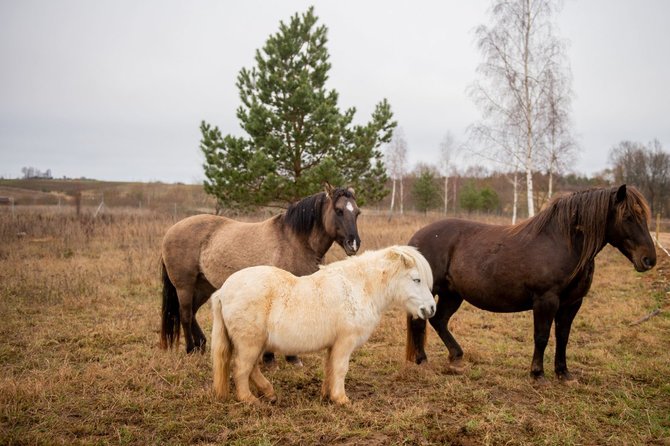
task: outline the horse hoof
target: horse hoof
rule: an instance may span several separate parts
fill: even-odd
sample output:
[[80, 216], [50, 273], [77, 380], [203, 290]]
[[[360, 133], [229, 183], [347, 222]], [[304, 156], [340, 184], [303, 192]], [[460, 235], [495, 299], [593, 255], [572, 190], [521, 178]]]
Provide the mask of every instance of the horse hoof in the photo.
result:
[[558, 379], [562, 384], [571, 385], [575, 385], [579, 383], [577, 378], [572, 375], [572, 374], [568, 372], [563, 372], [565, 373], [557, 373], [556, 375]]
[[446, 370], [449, 373], [453, 374], [457, 374], [459, 375], [464, 373], [465, 369], [465, 364], [461, 359], [457, 359], [457, 360], [452, 361], [447, 365]]
[[263, 398], [267, 401], [272, 404], [275, 404], [277, 401], [277, 397], [275, 393], [268, 395], [264, 395]]
[[548, 381], [542, 372], [542, 374], [536, 374], [532, 372], [531, 373], [531, 377], [534, 385], [542, 387], [548, 385]]
[[264, 360], [263, 360], [262, 364], [262, 368], [266, 371], [273, 371], [277, 369], [278, 369], [278, 365], [277, 360], [273, 359], [268, 361]]
[[288, 363], [295, 367], [303, 367], [303, 363], [299, 357], [295, 356], [287, 356], [286, 359], [287, 363]]
[[341, 406], [348, 405], [350, 404], [350, 400], [347, 396], [343, 396], [343, 397], [335, 399], [332, 399], [332, 401], [336, 404]]

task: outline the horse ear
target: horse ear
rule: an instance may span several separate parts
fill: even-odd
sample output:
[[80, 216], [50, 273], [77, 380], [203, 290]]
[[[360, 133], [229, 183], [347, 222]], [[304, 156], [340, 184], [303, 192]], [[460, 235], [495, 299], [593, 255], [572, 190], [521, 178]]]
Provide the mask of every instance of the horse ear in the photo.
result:
[[324, 190], [326, 194], [328, 197], [332, 197], [332, 193], [334, 189], [332, 185], [327, 181], [325, 181], [324, 184]]
[[353, 197], [355, 198], [355, 191], [352, 187], [348, 187], [347, 189], [349, 193], [350, 192]]
[[622, 184], [618, 189], [616, 193], [615, 203], [620, 203], [624, 201], [626, 197], [627, 190], [626, 189], [626, 184]]
[[412, 257], [406, 254], [400, 250], [393, 247], [389, 252], [388, 257], [392, 260], [397, 261], [395, 260], [400, 260], [405, 268], [409, 268], [414, 265], [414, 261]]

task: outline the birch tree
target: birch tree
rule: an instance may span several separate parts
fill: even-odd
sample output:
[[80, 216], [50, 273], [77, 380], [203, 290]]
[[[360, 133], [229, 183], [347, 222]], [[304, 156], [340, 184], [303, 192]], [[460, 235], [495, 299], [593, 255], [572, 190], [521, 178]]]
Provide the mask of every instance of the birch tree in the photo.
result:
[[[510, 167], [519, 165], [525, 175], [528, 216], [535, 215], [533, 174], [538, 167], [540, 152], [544, 144], [547, 127], [545, 123], [546, 97], [551, 73], [556, 73], [555, 67], [563, 58], [564, 44], [554, 36], [552, 17], [556, 6], [553, 0], [497, 0], [490, 11], [491, 25], [481, 25], [475, 31], [477, 46], [484, 59], [477, 69], [480, 77], [469, 89], [469, 94], [482, 112], [482, 120], [473, 126], [478, 137], [483, 139], [489, 151], [504, 150]], [[513, 146], [500, 146], [500, 140], [517, 144]]]
[[454, 162], [459, 150], [458, 144], [453, 135], [450, 131], [447, 131], [440, 144], [440, 168], [442, 175], [444, 178], [444, 193], [443, 212], [445, 216], [447, 214], [448, 204], [449, 180], [452, 171], [454, 171]]
[[396, 190], [396, 184], [399, 183], [400, 193], [399, 205], [401, 215], [404, 211], [403, 200], [404, 202], [403, 178], [406, 172], [407, 156], [407, 144], [405, 138], [403, 129], [399, 127], [394, 132], [391, 141], [386, 147], [385, 162], [389, 176], [392, 182], [391, 201], [389, 212], [389, 218], [395, 208]]

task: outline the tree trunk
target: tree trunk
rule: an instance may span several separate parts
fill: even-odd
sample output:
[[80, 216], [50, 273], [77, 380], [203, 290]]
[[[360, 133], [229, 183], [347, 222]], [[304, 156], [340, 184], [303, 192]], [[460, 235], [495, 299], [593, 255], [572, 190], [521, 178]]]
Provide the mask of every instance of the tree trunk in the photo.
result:
[[533, 130], [532, 115], [533, 109], [530, 94], [530, 75], [529, 70], [530, 44], [529, 42], [531, 30], [531, 24], [530, 1], [526, 0], [525, 5], [525, 12], [524, 47], [523, 51], [524, 59], [524, 90], [526, 130], [526, 148], [525, 165], [527, 194], [528, 212], [528, 216], [532, 218], [535, 214], [533, 195], [532, 163], [533, 157], [533, 138], [534, 134]]
[[392, 179], [392, 191], [390, 207], [389, 213], [390, 215], [393, 211], [395, 203], [396, 183], [396, 178]]
[[516, 224], [517, 219], [518, 199], [518, 172], [519, 171], [515, 170], [513, 180], [513, 205], [512, 224]]
[[444, 189], [444, 213], [445, 217], [447, 215], [448, 203], [448, 176], [445, 176]]
[[404, 215], [404, 192], [403, 183], [403, 179], [401, 176], [400, 181], [400, 214], [403, 215]]

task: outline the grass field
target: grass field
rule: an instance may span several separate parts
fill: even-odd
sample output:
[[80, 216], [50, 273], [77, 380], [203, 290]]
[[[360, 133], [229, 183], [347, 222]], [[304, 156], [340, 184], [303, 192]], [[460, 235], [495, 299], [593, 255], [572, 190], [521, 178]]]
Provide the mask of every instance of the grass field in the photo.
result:
[[[387, 313], [371, 339], [353, 355], [346, 385], [352, 405], [340, 407], [319, 400], [322, 371], [322, 354], [303, 355], [304, 368], [296, 369], [281, 361], [278, 369], [267, 374], [278, 394], [279, 402], [252, 407], [231, 401], [216, 401], [211, 394], [211, 366], [209, 355], [186, 356], [181, 345], [178, 351], [161, 351], [158, 346], [160, 294], [159, 251], [161, 237], [174, 220], [171, 215], [139, 210], [76, 217], [72, 212], [22, 209], [14, 216], [0, 208], [0, 444], [277, 444], [449, 444], [464, 445], [487, 444], [670, 444], [670, 258], [659, 250], [659, 263], [653, 271], [640, 275], [618, 251], [607, 246], [598, 257], [593, 287], [575, 321], [568, 349], [568, 364], [579, 382], [564, 386], [553, 377], [553, 339], [544, 360], [548, 378], [544, 385], [535, 384], [528, 376], [533, 347], [531, 313], [489, 314], [465, 304], [452, 320], [452, 331], [465, 350], [465, 371], [460, 376], [448, 373], [446, 350], [431, 328], [428, 337], [429, 362], [421, 367], [404, 362], [405, 317], [398, 309]], [[405, 242], [416, 229], [437, 217], [387, 218], [363, 214], [358, 222], [364, 249]], [[209, 339], [211, 320], [208, 305], [197, 314]], [[329, 262], [344, 255], [337, 246], [326, 256]], [[634, 323], [658, 307], [661, 313], [639, 324]]]

